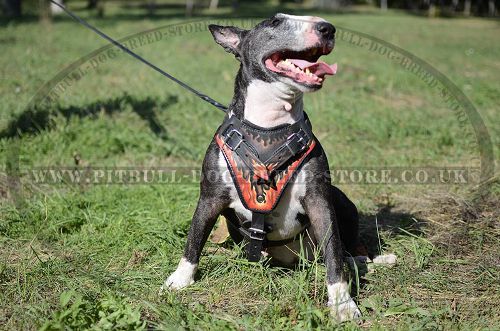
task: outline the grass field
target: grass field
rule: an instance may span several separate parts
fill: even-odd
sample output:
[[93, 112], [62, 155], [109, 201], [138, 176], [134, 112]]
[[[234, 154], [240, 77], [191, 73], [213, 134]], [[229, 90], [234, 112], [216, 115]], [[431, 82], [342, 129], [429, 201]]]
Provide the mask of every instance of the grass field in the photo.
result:
[[[303, 262], [295, 271], [247, 263], [238, 246], [206, 244], [196, 283], [183, 291], [157, 296], [161, 283], [177, 267], [198, 195], [198, 184], [159, 185], [32, 185], [24, 176], [23, 203], [14, 204], [4, 175], [0, 192], [0, 327], [6, 330], [111, 329], [301, 329], [496, 330], [500, 329], [500, 237], [498, 176], [480, 189], [485, 194], [476, 200], [477, 185], [391, 185], [365, 184], [339, 185], [360, 208], [364, 240], [374, 249], [397, 254], [399, 263], [392, 268], [380, 267], [360, 278], [353, 277], [353, 291], [363, 314], [363, 323], [336, 325], [327, 314], [323, 264]], [[62, 16], [50, 24], [27, 19], [21, 22], [1, 21], [0, 147], [4, 173], [15, 158], [21, 168], [106, 166], [139, 167], [199, 167], [208, 143], [224, 115], [123, 53], [98, 65], [71, 86], [51, 105], [27, 106], [40, 87], [73, 62], [106, 44], [97, 36]], [[479, 146], [470, 143], [471, 125], [463, 126], [438, 93], [410, 72], [376, 52], [339, 40], [335, 51], [326, 58], [339, 64], [339, 75], [328, 79], [321, 92], [306, 97], [306, 108], [333, 167], [409, 167], [478, 166]], [[342, 28], [363, 32], [396, 45], [433, 65], [454, 83], [476, 107], [490, 133], [496, 156], [499, 144], [500, 64], [500, 22], [486, 19], [428, 19], [399, 12], [368, 12], [329, 14], [317, 13]], [[237, 63], [214, 43], [207, 30], [172, 36], [136, 49], [138, 53], [215, 99], [228, 104]], [[154, 17], [143, 16], [144, 9], [122, 8], [117, 3], [107, 4], [106, 17], [99, 19], [75, 4], [73, 8], [92, 23], [118, 38], [185, 20], [176, 9], [160, 8]], [[235, 16], [251, 13], [269, 17], [276, 9], [242, 8]], [[214, 14], [226, 17], [227, 9]], [[381, 231], [377, 237], [375, 219]]]

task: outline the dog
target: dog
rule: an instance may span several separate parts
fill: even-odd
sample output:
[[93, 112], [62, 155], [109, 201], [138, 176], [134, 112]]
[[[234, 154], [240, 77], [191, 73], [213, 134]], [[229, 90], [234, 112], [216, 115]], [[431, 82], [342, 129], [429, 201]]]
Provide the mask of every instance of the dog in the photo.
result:
[[[176, 270], [167, 279], [162, 288], [176, 290], [193, 284], [202, 249], [220, 214], [226, 217], [233, 240], [238, 243], [247, 239], [248, 253], [258, 260], [262, 249], [274, 263], [289, 266], [296, 262], [301, 240], [306, 243], [308, 257], [312, 255], [311, 247], [319, 247], [327, 272], [326, 280], [329, 306], [334, 316], [339, 322], [361, 318], [360, 311], [350, 295], [346, 276], [343, 271], [344, 251], [354, 256], [358, 240], [358, 213], [354, 204], [337, 188], [331, 185], [327, 157], [319, 142], [310, 131], [310, 124], [303, 109], [303, 93], [318, 91], [322, 86], [326, 76], [336, 74], [336, 65], [329, 65], [317, 59], [333, 51], [335, 40], [335, 26], [318, 17], [277, 14], [248, 30], [230, 26], [209, 25], [209, 29], [215, 41], [241, 63], [235, 80], [234, 95], [225, 119], [208, 148], [203, 163], [199, 200], [192, 221], [183, 255]], [[276, 161], [284, 155], [286, 162]]]

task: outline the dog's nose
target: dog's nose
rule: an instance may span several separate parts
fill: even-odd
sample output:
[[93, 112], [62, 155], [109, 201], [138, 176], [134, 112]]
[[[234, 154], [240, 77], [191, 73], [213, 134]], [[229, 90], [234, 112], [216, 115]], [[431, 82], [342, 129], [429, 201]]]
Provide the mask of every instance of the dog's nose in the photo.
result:
[[320, 22], [315, 25], [316, 29], [322, 37], [329, 39], [332, 39], [336, 31], [335, 27], [331, 24], [327, 22]]

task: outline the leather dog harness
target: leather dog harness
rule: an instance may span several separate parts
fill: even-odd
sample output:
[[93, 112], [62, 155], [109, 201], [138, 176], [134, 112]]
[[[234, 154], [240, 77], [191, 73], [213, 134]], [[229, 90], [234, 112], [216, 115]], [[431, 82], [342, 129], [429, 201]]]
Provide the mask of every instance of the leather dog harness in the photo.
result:
[[226, 117], [223, 123], [216, 132], [215, 139], [224, 156], [240, 199], [244, 207], [252, 212], [251, 222], [247, 221], [238, 226], [228, 221], [229, 225], [237, 228], [248, 242], [246, 250], [248, 261], [259, 261], [262, 247], [279, 246], [291, 242], [297, 238], [292, 238], [287, 240], [273, 241], [266, 240], [266, 234], [269, 226], [265, 224], [265, 215], [273, 211], [277, 205], [287, 185], [299, 170], [307, 156], [314, 148], [316, 144], [310, 122], [304, 112], [304, 118], [292, 124], [286, 124], [271, 128], [262, 128], [246, 121], [239, 120], [236, 116]]

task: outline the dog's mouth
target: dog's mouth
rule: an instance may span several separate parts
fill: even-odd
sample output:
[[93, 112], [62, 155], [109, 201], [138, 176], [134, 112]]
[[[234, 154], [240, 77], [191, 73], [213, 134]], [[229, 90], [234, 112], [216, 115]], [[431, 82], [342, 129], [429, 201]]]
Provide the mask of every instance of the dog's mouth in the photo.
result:
[[321, 86], [324, 80], [326, 75], [335, 75], [337, 71], [337, 63], [330, 65], [322, 61], [318, 61], [318, 58], [331, 52], [332, 48], [324, 47], [315, 47], [302, 51], [279, 51], [271, 54], [265, 61], [265, 65], [269, 70], [278, 74], [292, 79], [296, 82], [304, 85]]

